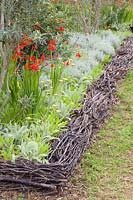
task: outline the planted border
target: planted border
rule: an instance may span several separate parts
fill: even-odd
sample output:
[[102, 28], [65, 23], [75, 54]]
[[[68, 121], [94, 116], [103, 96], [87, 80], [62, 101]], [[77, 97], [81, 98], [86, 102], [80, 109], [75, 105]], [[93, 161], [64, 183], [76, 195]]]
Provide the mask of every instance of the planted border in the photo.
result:
[[123, 44], [120, 49], [117, 53], [112, 59], [111, 63], [106, 66], [103, 73], [98, 80], [88, 87], [84, 102], [82, 108], [74, 112], [69, 123], [68, 122], [67, 130], [60, 134], [60, 140], [53, 143], [53, 149], [48, 158], [49, 164], [44, 164], [37, 162], [35, 162], [20, 158], [14, 163], [10, 161], [0, 161], [0, 191], [9, 189], [14, 190], [34, 190], [32, 189], [40, 190], [46, 193], [53, 193], [57, 192], [60, 188], [66, 185], [68, 180], [71, 176], [77, 163], [85, 150], [90, 144], [93, 136], [99, 129], [108, 115], [110, 106], [114, 103], [115, 99], [115, 93], [118, 82], [124, 78], [127, 73], [129, 69], [129, 65], [133, 62], [133, 37], [130, 37], [123, 41]]

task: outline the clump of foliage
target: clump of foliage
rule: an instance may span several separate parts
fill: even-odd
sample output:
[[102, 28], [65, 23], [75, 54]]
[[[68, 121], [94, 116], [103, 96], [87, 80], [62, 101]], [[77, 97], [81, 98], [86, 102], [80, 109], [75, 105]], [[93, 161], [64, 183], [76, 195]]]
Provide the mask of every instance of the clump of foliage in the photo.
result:
[[124, 28], [129, 28], [129, 26], [132, 22], [133, 16], [133, 10], [131, 9], [130, 8], [130, 4], [126, 2], [124, 4], [124, 2], [120, 4], [112, 2], [114, 3], [110, 5], [106, 4], [105, 4], [102, 9], [101, 22], [101, 26], [106, 29], [109, 28], [115, 30], [124, 30]]
[[[1, 56], [0, 59], [1, 64], [0, 69], [0, 84], [1, 98], [4, 100], [4, 95], [7, 98], [0, 104], [1, 118], [5, 119], [4, 121], [16, 120], [17, 117], [24, 118], [28, 114], [35, 114], [36, 112], [37, 106], [39, 103], [41, 95], [41, 91], [39, 87], [39, 80], [44, 67], [49, 66], [49, 70], [45, 69], [45, 73], [51, 77], [52, 86], [54, 95], [63, 71], [64, 63], [67, 60], [71, 53], [68, 51], [68, 47], [65, 43], [68, 37], [65, 33], [64, 23], [63, 17], [63, 13], [58, 11], [55, 5], [49, 2], [39, 1], [36, 0], [32, 1], [10, 1], [3, 0], [1, 3], [1, 9], [0, 34], [1, 38], [0, 45]], [[3, 115], [3, 109], [9, 110], [9, 118]], [[12, 114], [14, 116], [12, 119]], [[7, 107], [5, 108], [6, 103]], [[9, 105], [7, 104], [9, 101]]]

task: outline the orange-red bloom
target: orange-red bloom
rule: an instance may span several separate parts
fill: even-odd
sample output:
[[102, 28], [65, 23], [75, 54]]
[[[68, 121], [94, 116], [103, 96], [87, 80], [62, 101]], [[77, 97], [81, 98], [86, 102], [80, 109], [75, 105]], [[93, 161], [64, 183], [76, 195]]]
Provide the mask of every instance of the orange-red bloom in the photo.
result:
[[55, 45], [56, 44], [56, 40], [51, 40], [50, 39], [49, 44]]
[[19, 47], [20, 50], [22, 50], [27, 46], [28, 46], [32, 43], [32, 39], [28, 38], [30, 39], [25, 40], [21, 43], [20, 43], [18, 47]]
[[38, 71], [39, 67], [38, 65], [33, 64], [31, 68], [32, 68], [32, 71]]
[[77, 59], [78, 58], [82, 57], [81, 56], [81, 55], [78, 51], [76, 54]]
[[70, 59], [69, 59], [65, 61], [64, 64], [66, 66], [70, 65]]
[[80, 45], [76, 44], [76, 48], [78, 48], [78, 46]]
[[19, 57], [21, 57], [23, 53], [18, 49], [15, 51], [15, 54]]
[[65, 29], [64, 26], [60, 26], [59, 29], [61, 32], [64, 32]]
[[32, 48], [35, 52], [38, 48], [37, 45], [33, 45]]
[[40, 61], [39, 59], [35, 61], [35, 65], [39, 65], [37, 66], [41, 65], [42, 61], [41, 63], [41, 59]]
[[69, 43], [68, 39], [66, 42], [65, 40], [65, 44], [68, 45]]
[[36, 56], [32, 56], [28, 59], [31, 61], [35, 61], [36, 60]]
[[46, 60], [46, 58], [44, 54], [43, 53], [40, 57], [40, 58], [42, 61], [42, 62]]
[[55, 64], [53, 63], [51, 63], [50, 67], [53, 68], [55, 67]]
[[49, 51], [55, 51], [56, 50], [56, 46], [52, 44], [49, 43], [48, 47]]
[[42, 26], [38, 23], [36, 23], [35, 28], [37, 30], [39, 30], [41, 27]]

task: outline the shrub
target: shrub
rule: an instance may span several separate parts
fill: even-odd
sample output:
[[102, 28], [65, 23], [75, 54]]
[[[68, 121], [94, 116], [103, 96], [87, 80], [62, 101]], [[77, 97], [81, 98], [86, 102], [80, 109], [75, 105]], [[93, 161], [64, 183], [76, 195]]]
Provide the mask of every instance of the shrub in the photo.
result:
[[101, 22], [103, 28], [110, 28], [114, 30], [120, 30], [125, 27], [126, 28], [128, 27], [131, 22], [132, 24], [133, 15], [133, 11], [128, 8], [129, 4], [127, 3], [123, 3], [120, 7], [120, 5], [115, 3], [115, 4], [108, 6], [110, 5], [105, 4], [102, 9]]

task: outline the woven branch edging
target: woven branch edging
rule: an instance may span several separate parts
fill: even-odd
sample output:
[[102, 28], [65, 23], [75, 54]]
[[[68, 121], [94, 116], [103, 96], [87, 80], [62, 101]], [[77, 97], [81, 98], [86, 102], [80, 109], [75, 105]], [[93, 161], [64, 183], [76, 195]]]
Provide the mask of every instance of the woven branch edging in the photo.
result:
[[111, 63], [105, 67], [104, 71], [100, 78], [90, 86], [88, 88], [82, 108], [76, 111], [71, 118], [70, 122], [68, 123], [67, 130], [61, 133], [60, 141], [53, 143], [53, 149], [49, 157], [49, 164], [44, 164], [35, 162], [20, 158], [14, 164], [10, 161], [0, 161], [0, 190], [34, 190], [32, 189], [40, 190], [47, 194], [57, 192], [59, 188], [65, 186], [69, 178], [72, 174], [77, 163], [84, 151], [85, 151], [86, 147], [90, 145], [91, 139], [103, 123], [105, 119], [108, 115], [110, 106], [113, 104], [117, 83], [124, 78], [127, 73], [129, 69], [129, 65], [133, 63], [133, 37], [128, 37], [130, 38], [125, 39], [119, 51], [112, 59]]

